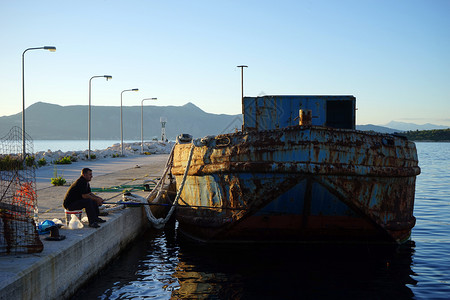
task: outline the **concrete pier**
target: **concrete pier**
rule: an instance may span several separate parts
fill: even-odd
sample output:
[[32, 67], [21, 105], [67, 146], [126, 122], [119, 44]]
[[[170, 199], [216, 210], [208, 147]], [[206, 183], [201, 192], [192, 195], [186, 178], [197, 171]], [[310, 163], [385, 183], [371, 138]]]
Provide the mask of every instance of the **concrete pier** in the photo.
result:
[[[102, 218], [106, 220], [98, 229], [89, 228], [86, 223], [84, 228], [75, 230], [61, 228], [59, 233], [67, 238], [61, 241], [48, 241], [44, 239], [49, 234], [40, 236], [44, 246], [43, 252], [32, 254], [20, 254], [0, 255], [0, 299], [66, 299], [73, 295], [76, 291], [142, 233], [149, 225], [144, 212], [142, 208], [125, 208], [114, 212]], [[91, 183], [91, 188], [107, 187], [125, 184], [140, 185], [147, 179], [152, 179], [161, 175], [167, 159], [167, 154], [118, 158], [84, 162], [78, 162], [62, 167], [58, 166], [58, 175], [62, 175], [68, 182], [64, 187], [51, 186], [50, 179], [53, 175], [53, 166], [44, 167], [36, 171], [39, 214], [40, 221], [58, 218], [64, 221], [64, 210], [62, 206], [63, 198], [69, 184], [78, 178], [83, 167], [92, 168], [94, 177]], [[120, 201], [122, 192], [116, 193], [98, 193], [101, 197], [110, 201]], [[144, 196], [149, 192], [136, 192], [132, 192]]]

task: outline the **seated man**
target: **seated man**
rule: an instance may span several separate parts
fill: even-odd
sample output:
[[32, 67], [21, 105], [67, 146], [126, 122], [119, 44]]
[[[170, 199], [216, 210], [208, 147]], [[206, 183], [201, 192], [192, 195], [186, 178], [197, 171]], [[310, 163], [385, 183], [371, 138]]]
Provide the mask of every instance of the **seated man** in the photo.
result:
[[91, 169], [87, 168], [83, 168], [81, 172], [81, 176], [72, 184], [66, 193], [64, 200], [63, 205], [66, 210], [80, 210], [84, 208], [86, 212], [89, 222], [89, 226], [95, 228], [100, 227], [98, 223], [102, 223], [106, 221], [100, 218], [99, 217], [99, 207], [102, 203], [103, 199], [93, 194], [91, 191], [89, 183], [93, 177]]

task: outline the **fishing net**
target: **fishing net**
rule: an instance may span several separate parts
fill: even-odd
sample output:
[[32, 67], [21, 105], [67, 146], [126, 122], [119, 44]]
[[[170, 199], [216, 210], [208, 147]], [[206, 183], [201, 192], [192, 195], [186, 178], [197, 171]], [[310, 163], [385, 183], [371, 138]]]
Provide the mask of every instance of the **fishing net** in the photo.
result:
[[[36, 224], [34, 218], [37, 214], [37, 201], [34, 160], [34, 156], [22, 155], [23, 148], [22, 131], [20, 127], [13, 127], [7, 135], [0, 139], [0, 253], [31, 253], [40, 252], [44, 249], [36, 228]], [[25, 134], [25, 144], [27, 153], [33, 153], [33, 143], [31, 138]]]

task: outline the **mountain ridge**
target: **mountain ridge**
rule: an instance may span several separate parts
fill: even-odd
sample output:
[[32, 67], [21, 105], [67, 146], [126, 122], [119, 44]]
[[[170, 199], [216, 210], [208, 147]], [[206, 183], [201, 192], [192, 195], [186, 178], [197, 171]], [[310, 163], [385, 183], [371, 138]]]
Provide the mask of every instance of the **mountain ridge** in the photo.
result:
[[[144, 139], [161, 138], [161, 128], [160, 117], [167, 117], [166, 132], [166, 137], [173, 140], [181, 133], [188, 133], [196, 137], [216, 134], [224, 130], [234, 131], [234, 127], [227, 129], [231, 125], [239, 129], [243, 121], [232, 124], [240, 115], [219, 115], [207, 113], [194, 104], [190, 102], [182, 106], [155, 106], [147, 105], [143, 107]], [[64, 106], [42, 102], [38, 102], [29, 106], [26, 110], [26, 131], [34, 140], [57, 139], [72, 140], [87, 139], [88, 132], [88, 105], [78, 105]], [[120, 139], [120, 106], [91, 106], [91, 139]], [[141, 140], [141, 106], [127, 106], [122, 108], [123, 118], [123, 138], [129, 140]], [[0, 117], [0, 137], [5, 136], [13, 126], [21, 127], [21, 112], [14, 115]]]
[[390, 121], [389, 123], [382, 125], [382, 126], [390, 128], [395, 128], [401, 131], [429, 130], [442, 129], [446, 129], [450, 126], [432, 124], [430, 123], [426, 123], [421, 125], [413, 123], [404, 122], [396, 121]]
[[[165, 117], [167, 121], [166, 126], [166, 137], [173, 141], [180, 133], [188, 133], [195, 137], [200, 137], [231, 132], [242, 129], [242, 114], [232, 115], [207, 113], [193, 103], [189, 102], [181, 106], [155, 106], [147, 105], [143, 107], [144, 119], [144, 139], [161, 138], [161, 128], [160, 117]], [[87, 139], [88, 105], [76, 105], [64, 106], [43, 102], [37, 102], [26, 108], [26, 131], [34, 140], [78, 140]], [[91, 106], [91, 139], [115, 140], [120, 139], [120, 106]], [[448, 127], [431, 124], [418, 125], [413, 123], [392, 121], [385, 125], [375, 125], [371, 124], [357, 125], [356, 129], [366, 131], [373, 131], [383, 133], [391, 133], [414, 130], [435, 129], [444, 129]], [[141, 140], [141, 106], [127, 106], [122, 108], [123, 112], [124, 140]], [[21, 127], [21, 112], [13, 115], [0, 117], [0, 137], [5, 136], [13, 126]]]

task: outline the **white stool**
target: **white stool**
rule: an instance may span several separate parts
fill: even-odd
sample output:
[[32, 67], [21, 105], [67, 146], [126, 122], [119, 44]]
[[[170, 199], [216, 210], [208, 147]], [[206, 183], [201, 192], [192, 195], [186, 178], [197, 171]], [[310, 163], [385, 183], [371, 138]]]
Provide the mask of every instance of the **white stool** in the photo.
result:
[[67, 227], [70, 221], [72, 215], [76, 215], [80, 221], [81, 221], [83, 210], [76, 210], [70, 211], [65, 209], [65, 215], [66, 225]]

